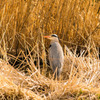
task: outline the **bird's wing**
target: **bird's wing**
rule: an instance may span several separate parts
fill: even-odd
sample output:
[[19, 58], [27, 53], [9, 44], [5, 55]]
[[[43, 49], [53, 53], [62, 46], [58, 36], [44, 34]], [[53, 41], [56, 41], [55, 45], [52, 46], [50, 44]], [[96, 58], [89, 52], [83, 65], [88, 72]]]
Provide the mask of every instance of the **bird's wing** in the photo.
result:
[[53, 44], [49, 49], [49, 58], [50, 64], [55, 71], [56, 67], [60, 67], [58, 68], [62, 67], [64, 58], [62, 49], [60, 45], [58, 44]]

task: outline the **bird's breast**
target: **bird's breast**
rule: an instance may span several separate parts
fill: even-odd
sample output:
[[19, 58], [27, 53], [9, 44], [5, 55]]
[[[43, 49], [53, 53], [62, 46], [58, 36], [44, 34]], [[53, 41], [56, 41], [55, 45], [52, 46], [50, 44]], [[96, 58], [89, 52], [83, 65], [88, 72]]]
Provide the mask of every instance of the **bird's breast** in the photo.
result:
[[49, 49], [49, 58], [55, 60], [53, 59], [60, 60], [62, 59], [63, 61], [64, 57], [63, 50], [60, 44], [58, 43], [52, 43]]

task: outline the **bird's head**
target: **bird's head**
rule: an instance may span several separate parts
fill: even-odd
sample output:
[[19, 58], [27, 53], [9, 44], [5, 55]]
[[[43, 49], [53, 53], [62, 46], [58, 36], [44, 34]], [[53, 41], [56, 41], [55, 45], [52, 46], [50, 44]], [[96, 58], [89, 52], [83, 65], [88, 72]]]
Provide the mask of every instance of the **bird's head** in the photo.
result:
[[43, 37], [46, 38], [52, 41], [59, 41], [58, 36], [55, 34], [51, 34], [53, 35], [45, 36]]

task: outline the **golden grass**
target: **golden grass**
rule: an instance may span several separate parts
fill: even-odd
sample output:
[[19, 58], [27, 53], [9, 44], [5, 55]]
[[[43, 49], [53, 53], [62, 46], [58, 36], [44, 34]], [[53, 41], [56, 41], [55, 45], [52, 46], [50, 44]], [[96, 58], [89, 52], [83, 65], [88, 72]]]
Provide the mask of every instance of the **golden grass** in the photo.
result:
[[[29, 99], [41, 100], [43, 99], [52, 100], [61, 99], [59, 100], [71, 99], [69, 100], [76, 99], [100, 99], [100, 62], [99, 58], [100, 40], [100, 0], [0, 0], [0, 57], [4, 60], [0, 60], [0, 99], [6, 99], [10, 100], [15, 99]], [[53, 80], [52, 75], [52, 71], [47, 64], [47, 58], [45, 50], [47, 51], [49, 42], [44, 40], [43, 37], [45, 35], [51, 34], [54, 33], [58, 35], [65, 54], [65, 62], [63, 70], [61, 76], [61, 80], [57, 81], [58, 80]], [[80, 57], [77, 57], [76, 50], [79, 47], [81, 50]], [[28, 72], [24, 74], [24, 69]], [[86, 57], [85, 55], [88, 51], [88, 55]], [[12, 68], [17, 66], [17, 69]], [[43, 64], [40, 63], [42, 59]], [[12, 66], [7, 63], [10, 62]], [[73, 53], [70, 51], [73, 50]], [[66, 44], [68, 47], [67, 49]], [[85, 49], [86, 51], [82, 50]], [[36, 64], [33, 63], [36, 62]]]
[[[5, 62], [1, 60], [0, 61], [0, 92], [1, 98], [7, 98], [10, 100], [13, 98], [14, 99], [31, 99], [40, 100], [45, 99], [49, 100], [64, 99], [96, 99], [100, 98], [100, 80], [99, 82], [100, 76], [100, 61], [96, 59], [87, 58], [83, 57], [79, 57], [79, 58], [71, 56], [66, 56], [65, 59], [66, 62], [65, 63], [61, 77], [62, 79], [58, 81], [56, 80], [50, 79], [41, 74], [38, 73], [40, 73], [38, 69], [36, 67], [35, 71], [31, 72], [29, 75], [25, 75], [25, 73], [21, 73]], [[66, 76], [68, 76], [68, 72], [67, 67], [69, 68], [70, 66], [71, 70], [69, 74], [69, 77]], [[34, 65], [30, 64], [31, 67], [34, 67], [32, 66]], [[70, 59], [69, 61], [68, 63], [68, 59]]]

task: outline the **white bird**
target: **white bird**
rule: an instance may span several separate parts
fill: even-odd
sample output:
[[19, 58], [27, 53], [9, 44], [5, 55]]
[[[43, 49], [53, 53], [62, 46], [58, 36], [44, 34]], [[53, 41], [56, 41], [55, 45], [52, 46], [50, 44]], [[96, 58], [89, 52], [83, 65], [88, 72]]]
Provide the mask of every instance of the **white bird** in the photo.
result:
[[49, 58], [50, 66], [52, 66], [53, 71], [55, 74], [55, 79], [57, 76], [58, 80], [61, 73], [63, 67], [64, 59], [64, 55], [63, 50], [59, 42], [58, 36], [55, 34], [53, 34], [49, 36], [44, 36], [44, 38], [46, 38], [50, 40], [51, 40], [49, 50]]

